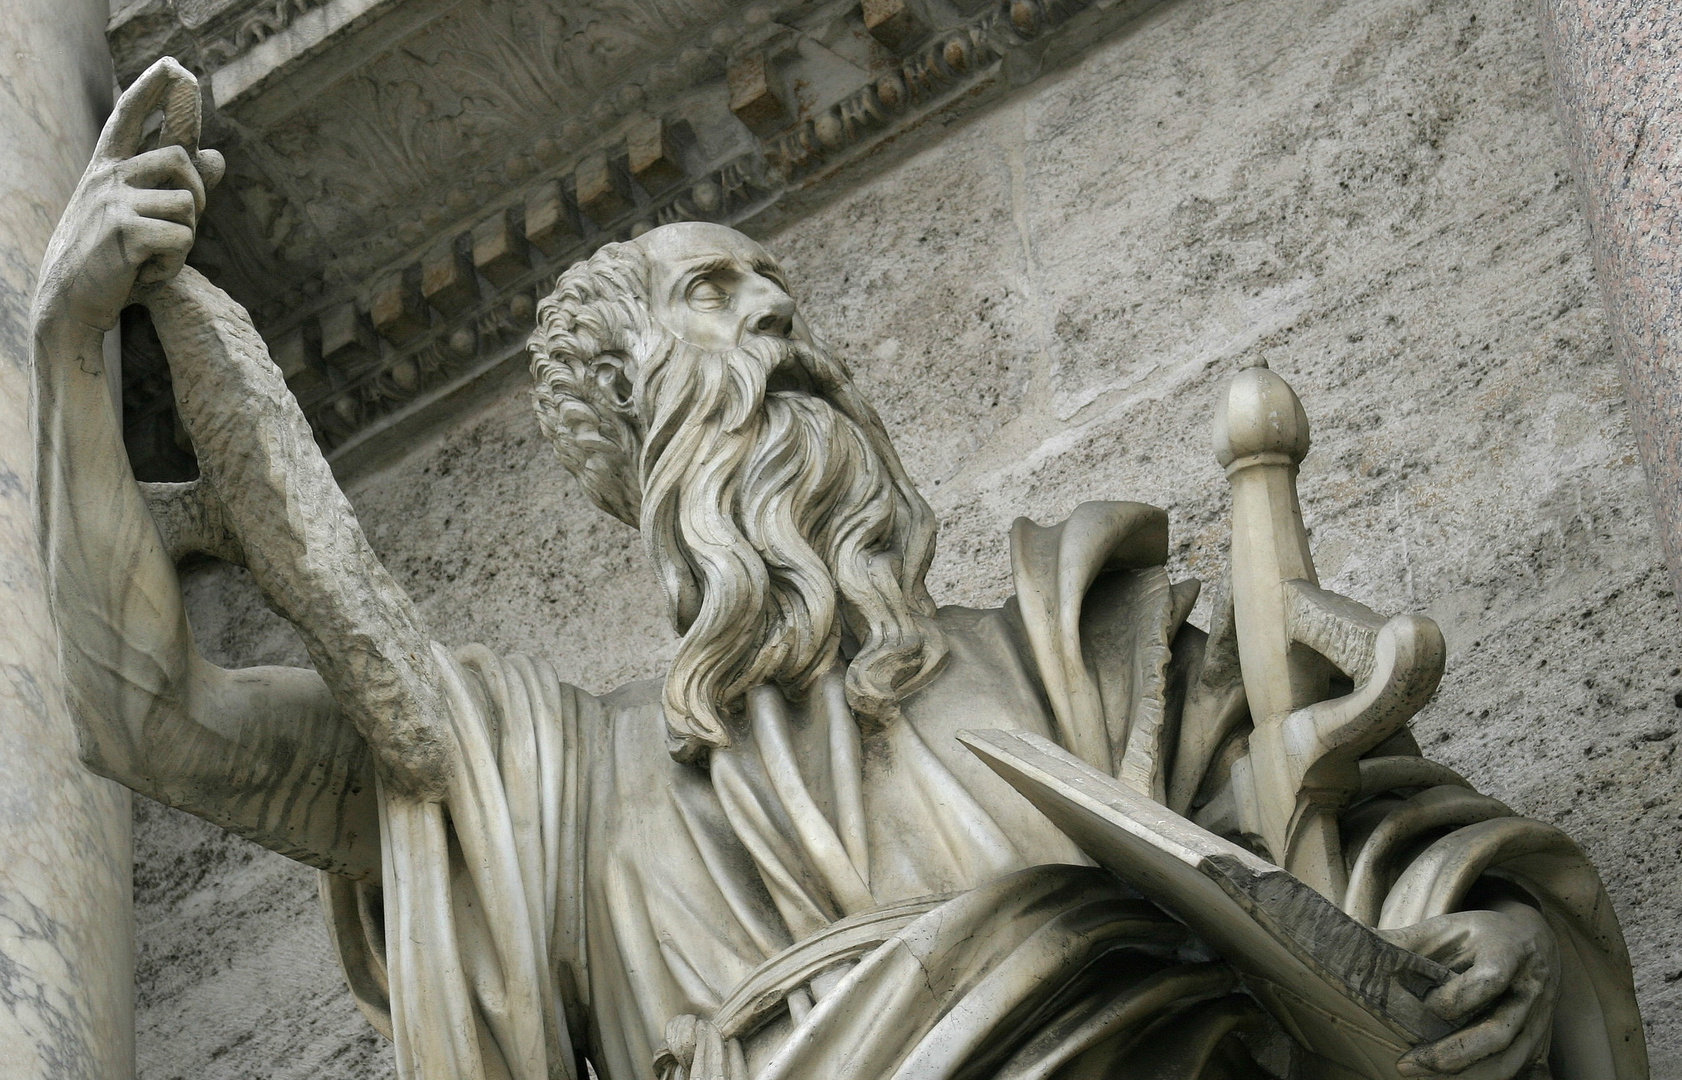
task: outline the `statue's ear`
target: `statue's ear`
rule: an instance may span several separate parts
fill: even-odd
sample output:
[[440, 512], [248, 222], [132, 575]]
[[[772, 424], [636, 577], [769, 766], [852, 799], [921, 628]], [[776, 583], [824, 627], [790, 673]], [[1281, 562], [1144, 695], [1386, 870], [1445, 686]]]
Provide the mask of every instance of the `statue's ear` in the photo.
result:
[[533, 400], [540, 424], [563, 464], [578, 479], [586, 494], [602, 509], [636, 528], [640, 517], [640, 482], [637, 469], [642, 439], [633, 399], [634, 363], [621, 352], [603, 352], [584, 360], [549, 354], [533, 362]]
[[635, 414], [634, 391], [637, 364], [629, 355], [618, 351], [598, 353], [591, 365], [591, 372], [605, 402], [610, 402], [612, 408], [629, 416]]

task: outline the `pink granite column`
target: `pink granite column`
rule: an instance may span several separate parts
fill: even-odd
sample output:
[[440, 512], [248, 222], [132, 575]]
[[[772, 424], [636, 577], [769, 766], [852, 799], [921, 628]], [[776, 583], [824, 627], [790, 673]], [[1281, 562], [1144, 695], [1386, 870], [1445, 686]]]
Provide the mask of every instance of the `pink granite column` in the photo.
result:
[[1640, 455], [1654, 501], [1659, 530], [1678, 598], [1682, 600], [1682, 9], [1672, 0], [1541, 0], [1544, 41], [1572, 159], [1585, 199], [1594, 258]]
[[36, 526], [33, 429], [30, 415], [29, 310], [43, 248], [87, 160], [111, 101], [112, 66], [103, 36], [108, 0], [0, 0], [0, 1076], [8, 1080], [130, 1080], [134, 1073], [130, 812], [127, 792], [83, 769], [59, 681], [57, 646], [48, 614]]

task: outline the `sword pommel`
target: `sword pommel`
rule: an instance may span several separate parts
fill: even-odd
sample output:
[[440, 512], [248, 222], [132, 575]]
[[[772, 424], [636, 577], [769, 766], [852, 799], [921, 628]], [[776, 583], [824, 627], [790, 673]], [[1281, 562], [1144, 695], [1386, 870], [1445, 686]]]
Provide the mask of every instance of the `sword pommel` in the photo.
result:
[[1229, 382], [1223, 400], [1216, 409], [1213, 441], [1216, 458], [1229, 474], [1254, 464], [1274, 464], [1299, 465], [1307, 455], [1310, 445], [1308, 420], [1300, 400], [1285, 380], [1264, 366], [1254, 366], [1242, 370]]

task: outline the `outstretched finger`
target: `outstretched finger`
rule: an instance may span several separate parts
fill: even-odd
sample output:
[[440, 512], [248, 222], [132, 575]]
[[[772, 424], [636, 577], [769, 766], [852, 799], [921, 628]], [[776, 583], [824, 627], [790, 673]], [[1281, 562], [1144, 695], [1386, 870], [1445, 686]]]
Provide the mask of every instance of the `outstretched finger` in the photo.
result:
[[172, 145], [158, 148], [130, 159], [119, 166], [120, 173], [132, 186], [146, 188], [178, 189], [191, 193], [196, 213], [202, 213], [206, 197], [205, 183], [192, 157], [186, 149]]
[[[166, 131], [173, 141], [196, 145], [197, 135], [198, 86], [196, 78], [174, 58], [166, 56], [157, 61], [137, 78], [118, 100], [95, 147], [95, 159], [120, 160], [132, 157], [141, 146], [147, 118], [161, 108], [166, 114]], [[184, 129], [190, 122], [193, 129], [189, 134]]]
[[1444, 934], [1441, 928], [1442, 919], [1440, 917], [1401, 927], [1386, 928], [1379, 931], [1380, 936], [1402, 949], [1442, 961], [1444, 948]]

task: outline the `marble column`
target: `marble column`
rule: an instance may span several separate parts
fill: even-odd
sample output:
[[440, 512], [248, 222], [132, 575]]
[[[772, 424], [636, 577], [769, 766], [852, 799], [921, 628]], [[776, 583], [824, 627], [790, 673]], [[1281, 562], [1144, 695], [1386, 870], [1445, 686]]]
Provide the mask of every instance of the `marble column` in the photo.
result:
[[1571, 156], [1585, 198], [1593, 252], [1640, 455], [1653, 498], [1661, 539], [1678, 597], [1682, 601], [1682, 12], [1668, 0], [1541, 0], [1544, 39]]
[[56, 646], [47, 610], [35, 528], [33, 442], [29, 413], [28, 316], [38, 265], [55, 222], [80, 174], [111, 101], [112, 69], [103, 36], [108, 0], [4, 0], [0, 20], [0, 1078], [20, 1080], [129, 1080], [134, 1071], [130, 810], [127, 792], [81, 769], [59, 683]]

